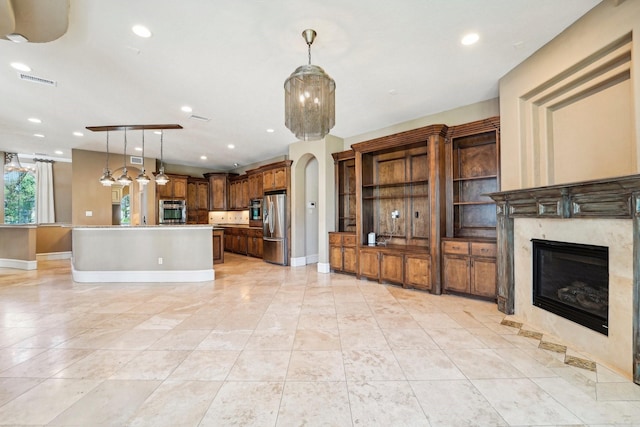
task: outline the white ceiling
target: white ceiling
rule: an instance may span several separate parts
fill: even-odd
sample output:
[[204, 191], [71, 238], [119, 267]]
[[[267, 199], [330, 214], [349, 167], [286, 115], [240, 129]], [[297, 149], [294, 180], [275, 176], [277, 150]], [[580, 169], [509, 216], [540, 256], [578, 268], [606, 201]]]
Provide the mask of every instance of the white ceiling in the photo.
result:
[[[0, 38], [0, 150], [70, 159], [72, 148], [105, 151], [105, 134], [87, 131], [86, 126], [129, 124], [181, 124], [185, 129], [165, 132], [164, 162], [221, 170], [232, 169], [234, 163], [244, 165], [286, 154], [295, 137], [284, 126], [284, 81], [296, 67], [307, 63], [307, 47], [300, 33], [310, 27], [319, 33], [312, 47], [312, 63], [321, 66], [336, 82], [336, 125], [330, 134], [346, 138], [445, 110], [498, 97], [498, 79], [595, 6], [600, 0], [220, 0], [70, 0], [68, 32], [57, 40], [46, 43], [14, 43]], [[56, 81], [56, 88], [20, 80], [10, 62], [23, 62], [31, 67], [30, 75]], [[146, 157], [160, 157], [159, 136], [146, 132]], [[481, 34], [476, 46], [461, 46], [460, 37], [471, 30]], [[154, 35], [145, 40], [131, 33], [133, 24], [145, 24]], [[111, 151], [123, 152], [123, 132], [111, 133]], [[140, 146], [140, 131], [128, 133], [129, 146]], [[206, 122], [188, 118], [192, 114], [209, 118]], [[181, 112], [182, 105], [192, 106], [193, 113]], [[27, 121], [30, 116], [43, 120], [39, 125]], [[84, 131], [84, 137], [72, 136], [73, 131]]]

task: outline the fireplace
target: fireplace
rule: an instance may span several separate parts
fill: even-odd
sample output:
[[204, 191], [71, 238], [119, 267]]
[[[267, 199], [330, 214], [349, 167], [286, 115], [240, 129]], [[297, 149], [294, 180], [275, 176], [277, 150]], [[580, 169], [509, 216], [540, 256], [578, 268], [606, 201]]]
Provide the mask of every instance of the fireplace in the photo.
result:
[[608, 336], [609, 282], [608, 247], [544, 240], [532, 239], [533, 245], [533, 305], [541, 308]]

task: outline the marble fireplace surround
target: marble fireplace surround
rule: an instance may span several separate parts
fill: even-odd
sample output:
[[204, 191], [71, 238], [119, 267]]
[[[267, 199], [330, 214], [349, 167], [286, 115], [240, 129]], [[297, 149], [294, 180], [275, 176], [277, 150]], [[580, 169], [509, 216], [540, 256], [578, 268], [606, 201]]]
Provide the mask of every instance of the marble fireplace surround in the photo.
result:
[[[498, 309], [506, 314], [514, 315], [528, 324], [554, 334], [568, 344], [591, 354], [602, 363], [611, 367], [640, 384], [640, 174], [621, 177], [492, 193], [491, 197], [496, 201], [498, 250]], [[532, 243], [532, 238], [609, 246], [609, 284], [610, 296], [609, 319], [609, 336], [603, 335], [532, 305]]]

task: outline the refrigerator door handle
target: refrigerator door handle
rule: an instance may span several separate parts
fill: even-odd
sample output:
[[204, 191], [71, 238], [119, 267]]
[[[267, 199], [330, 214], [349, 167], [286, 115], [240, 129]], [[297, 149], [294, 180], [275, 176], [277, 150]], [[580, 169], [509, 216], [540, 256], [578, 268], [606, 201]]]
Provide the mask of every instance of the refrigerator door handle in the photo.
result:
[[283, 238], [277, 238], [263, 237], [263, 240], [268, 241], [275, 242], [279, 242], [283, 241]]

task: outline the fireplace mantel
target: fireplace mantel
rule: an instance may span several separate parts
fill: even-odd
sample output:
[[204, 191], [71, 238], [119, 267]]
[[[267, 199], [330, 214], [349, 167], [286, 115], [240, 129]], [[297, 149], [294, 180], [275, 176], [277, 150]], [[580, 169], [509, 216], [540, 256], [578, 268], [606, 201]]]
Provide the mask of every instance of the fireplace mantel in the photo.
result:
[[515, 292], [514, 271], [514, 218], [542, 218], [562, 220], [588, 218], [629, 219], [633, 221], [633, 374], [635, 383], [640, 384], [640, 174], [621, 177], [547, 186], [543, 187], [497, 192], [488, 195], [496, 202], [497, 216], [498, 274], [498, 309], [507, 314], [514, 314], [514, 296]]

